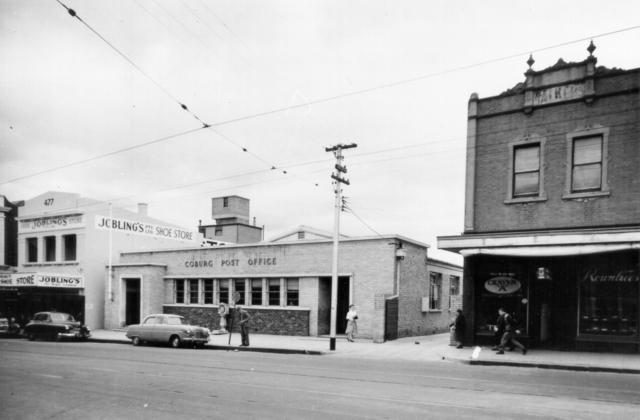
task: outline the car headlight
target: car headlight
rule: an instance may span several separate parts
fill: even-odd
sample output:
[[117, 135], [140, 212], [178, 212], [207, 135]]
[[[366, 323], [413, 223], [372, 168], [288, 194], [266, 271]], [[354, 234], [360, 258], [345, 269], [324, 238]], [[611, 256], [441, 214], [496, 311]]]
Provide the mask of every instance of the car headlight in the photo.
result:
[[185, 329], [182, 331], [186, 334], [190, 336], [193, 335], [193, 331], [189, 329]]
[[69, 325], [65, 325], [65, 330], [68, 330], [66, 331], [70, 330], [70, 326]]

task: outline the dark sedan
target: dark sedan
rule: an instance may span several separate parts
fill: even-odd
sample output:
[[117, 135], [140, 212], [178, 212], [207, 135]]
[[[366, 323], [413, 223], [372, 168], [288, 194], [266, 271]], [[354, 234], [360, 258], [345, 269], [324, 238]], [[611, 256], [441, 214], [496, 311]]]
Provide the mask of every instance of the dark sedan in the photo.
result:
[[24, 333], [29, 340], [33, 340], [40, 338], [57, 340], [63, 338], [68, 338], [87, 339], [90, 335], [90, 330], [79, 322], [74, 319], [71, 315], [60, 312], [40, 312], [35, 314], [32, 320], [24, 327]]

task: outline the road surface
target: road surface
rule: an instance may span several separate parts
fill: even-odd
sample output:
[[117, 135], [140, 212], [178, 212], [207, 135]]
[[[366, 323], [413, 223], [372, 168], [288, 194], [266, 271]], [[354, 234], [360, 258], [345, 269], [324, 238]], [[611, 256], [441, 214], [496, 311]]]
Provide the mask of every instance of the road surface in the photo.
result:
[[2, 419], [155, 419], [197, 418], [312, 419], [412, 418], [493, 419], [511, 418], [526, 419], [640, 419], [640, 375], [545, 370], [518, 368], [473, 366], [450, 362], [427, 363], [393, 360], [386, 361], [343, 358], [333, 354], [318, 356], [132, 346], [123, 344], [27, 341], [16, 339], [0, 340], [0, 403]]

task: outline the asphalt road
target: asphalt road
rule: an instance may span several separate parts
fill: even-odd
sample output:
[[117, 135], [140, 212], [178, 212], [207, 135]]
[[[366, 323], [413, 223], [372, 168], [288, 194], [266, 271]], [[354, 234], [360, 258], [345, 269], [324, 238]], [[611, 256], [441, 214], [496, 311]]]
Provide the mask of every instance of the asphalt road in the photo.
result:
[[329, 355], [317, 356], [131, 346], [121, 344], [48, 342], [5, 339], [0, 341], [0, 419], [98, 419], [253, 418], [257, 419], [282, 418], [318, 419], [339, 418], [415, 418], [496, 419], [507, 418], [530, 419], [640, 419], [640, 375], [544, 370], [524, 368], [486, 367], [447, 362], [421, 363], [410, 361], [380, 361], [347, 359]]

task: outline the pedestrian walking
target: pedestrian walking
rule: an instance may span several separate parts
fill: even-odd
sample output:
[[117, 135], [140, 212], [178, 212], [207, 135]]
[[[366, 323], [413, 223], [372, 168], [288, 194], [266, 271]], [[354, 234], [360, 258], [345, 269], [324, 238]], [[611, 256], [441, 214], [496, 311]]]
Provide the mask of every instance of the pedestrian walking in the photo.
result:
[[346, 331], [347, 339], [350, 343], [354, 341], [354, 335], [357, 334], [357, 324], [356, 320], [358, 319], [357, 313], [354, 305], [353, 304], [349, 306], [349, 310], [346, 316], [347, 324]]
[[515, 321], [503, 308], [498, 309], [499, 315], [497, 323], [497, 334], [501, 332], [500, 341], [496, 348], [497, 352], [496, 354], [504, 354], [504, 349], [507, 347], [513, 348], [514, 347], [519, 348], [524, 356], [527, 352], [527, 348], [514, 337]]
[[458, 309], [454, 321], [450, 324], [450, 328], [454, 330], [454, 335], [457, 346], [455, 347], [459, 349], [463, 348], [463, 341], [465, 336], [466, 328], [466, 320], [461, 309]]
[[249, 321], [251, 318], [250, 314], [243, 308], [241, 308], [239, 313], [240, 317], [241, 340], [242, 342], [241, 346], [249, 346]]

